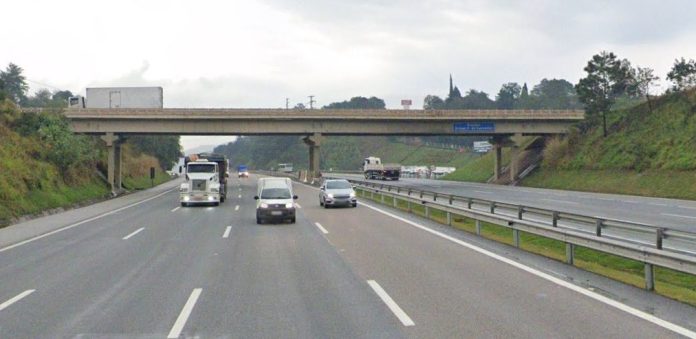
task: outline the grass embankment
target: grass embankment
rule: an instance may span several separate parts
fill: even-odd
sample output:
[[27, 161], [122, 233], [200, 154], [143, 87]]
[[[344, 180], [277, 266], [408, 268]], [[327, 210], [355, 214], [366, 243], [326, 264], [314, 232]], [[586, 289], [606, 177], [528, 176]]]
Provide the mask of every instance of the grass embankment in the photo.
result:
[[[45, 210], [68, 207], [78, 204], [105, 198], [110, 195], [110, 187], [99, 177], [93, 169], [64, 173], [54, 164], [42, 158], [41, 153], [47, 147], [34, 137], [23, 137], [0, 123], [0, 174], [0, 227], [6, 226], [14, 219], [21, 216], [37, 214]], [[124, 150], [124, 184], [129, 189], [141, 189], [150, 187], [149, 168], [152, 164], [157, 170], [155, 185], [170, 179], [161, 169], [153, 156], [132, 154], [126, 146]], [[146, 170], [141, 168], [147, 166]]]
[[[586, 248], [575, 246], [574, 266], [638, 287], [644, 288], [644, 263]], [[696, 306], [696, 276], [660, 267], [655, 267], [655, 291], [662, 295]], [[565, 246], [563, 242], [527, 233], [520, 231], [520, 248], [559, 261], [565, 261]], [[512, 229], [489, 223], [481, 222], [481, 236], [489, 239], [509, 245], [513, 245]], [[476, 225], [474, 220], [461, 216], [453, 215], [452, 220], [452, 227], [471, 233], [476, 233]], [[447, 224], [446, 212], [430, 208], [429, 218], [442, 224]], [[425, 218], [425, 209], [423, 205], [411, 204], [410, 212]], [[409, 211], [409, 204], [405, 201], [397, 199], [397, 205], [400, 210]], [[386, 195], [383, 200], [386, 205], [393, 206], [394, 200]], [[362, 198], [362, 190], [358, 190], [359, 198], [370, 199], [371, 195], [367, 194]], [[374, 194], [374, 201], [380, 202], [382, 197], [378, 194]]]
[[608, 112], [608, 136], [604, 137], [599, 126], [584, 133], [572, 132], [567, 138], [551, 140], [547, 145], [541, 170], [524, 179], [521, 184], [528, 186], [577, 190], [674, 198], [696, 199], [696, 89], [689, 92], [668, 94], [653, 100], [651, 109], [647, 102], [630, 108]]
[[[481, 155], [471, 155], [470, 161], [469, 161], [462, 166], [458, 167], [456, 171], [443, 177], [444, 180], [464, 181], [473, 182], [486, 182], [494, 175], [495, 153], [496, 152], [492, 151]], [[505, 146], [502, 150], [502, 159], [501, 168], [509, 165], [510, 161], [510, 148]], [[529, 137], [525, 137], [518, 141], [522, 150], [535, 140], [535, 138]]]

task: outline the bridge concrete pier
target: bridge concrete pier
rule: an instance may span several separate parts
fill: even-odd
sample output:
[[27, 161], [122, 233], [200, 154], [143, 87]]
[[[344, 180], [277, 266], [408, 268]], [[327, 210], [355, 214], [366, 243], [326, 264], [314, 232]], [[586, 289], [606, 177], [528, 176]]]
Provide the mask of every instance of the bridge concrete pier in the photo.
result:
[[111, 132], [108, 132], [100, 138], [104, 140], [107, 148], [107, 180], [111, 187], [112, 194], [117, 195], [122, 189], [122, 149], [121, 147], [123, 139]]
[[502, 179], [502, 150], [505, 146], [511, 148], [510, 157], [509, 174], [509, 178], [511, 182], [516, 180], [519, 175], [519, 156], [520, 152], [519, 145], [522, 135], [520, 134], [514, 134], [516, 135], [496, 136], [492, 137], [490, 141], [493, 147], [494, 155], [494, 179], [496, 182]]
[[315, 133], [304, 138], [303, 139], [304, 143], [309, 146], [309, 163], [308, 178], [316, 178], [320, 177], [320, 145], [322, 137], [321, 133]]

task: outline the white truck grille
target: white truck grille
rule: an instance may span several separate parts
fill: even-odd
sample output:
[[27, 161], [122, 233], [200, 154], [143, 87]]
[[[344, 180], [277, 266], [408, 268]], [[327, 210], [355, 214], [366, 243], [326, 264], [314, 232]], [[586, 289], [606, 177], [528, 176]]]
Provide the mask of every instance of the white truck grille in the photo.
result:
[[206, 180], [199, 179], [196, 179], [192, 180], [192, 190], [195, 191], [205, 191], [206, 189]]

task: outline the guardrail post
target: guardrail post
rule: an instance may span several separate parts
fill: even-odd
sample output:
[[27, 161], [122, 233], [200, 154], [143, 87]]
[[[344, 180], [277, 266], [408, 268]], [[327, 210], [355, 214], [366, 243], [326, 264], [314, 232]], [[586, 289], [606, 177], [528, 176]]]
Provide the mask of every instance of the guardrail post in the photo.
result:
[[400, 187], [397, 187], [397, 193], [400, 193]]
[[574, 251], [575, 245], [571, 243], [566, 243], [566, 263], [570, 265], [574, 265]]
[[603, 222], [603, 220], [601, 219], [597, 219], [596, 222], [596, 236], [601, 237]]
[[430, 218], [430, 210], [429, 206], [425, 205], [424, 206], [425, 214], [425, 218], [428, 219]]
[[559, 214], [557, 211], [554, 211], [552, 215], [552, 225], [553, 227], [557, 227], [558, 226]]
[[449, 204], [452, 205], [453, 203], [453, 198], [454, 200], [453, 195], [450, 195], [449, 200]]
[[515, 229], [513, 229], [513, 242], [515, 247], [519, 248], [520, 246], [520, 237], [519, 230]]
[[468, 198], [467, 201], [467, 208], [469, 209], [473, 208], [472, 207], [473, 200], [470, 198]]
[[477, 235], [481, 235], [481, 222], [480, 220], [476, 220], [475, 223], [476, 233]]
[[410, 196], [412, 192], [413, 191], [409, 188], [408, 192], [408, 196]]
[[490, 213], [493, 214], [495, 213], [495, 209], [496, 205], [495, 202], [490, 202]]
[[522, 220], [523, 219], [524, 207], [522, 206], [518, 206], [518, 219]]
[[374, 200], [374, 191], [372, 190], [370, 191], [371, 195], [371, 199]]
[[409, 213], [412, 213], [412, 206], [411, 201], [407, 201], [407, 209]]
[[393, 203], [393, 207], [396, 208], [398, 207], [398, 202], [396, 196], [392, 196]]
[[437, 201], [437, 193], [434, 193], [433, 196], [433, 201]]
[[649, 291], [653, 291], [655, 287], [654, 284], [654, 268], [652, 264], [646, 263], [645, 264], [645, 269], [644, 267], [645, 273], [645, 289]]
[[420, 196], [419, 196], [422, 200], [423, 196], [423, 191], [420, 191]]
[[384, 198], [384, 194], [382, 193], [380, 194], [381, 198], [381, 203], [384, 204], [385, 202]]
[[664, 229], [662, 228], [658, 228], [656, 231], [656, 248], [658, 249], [662, 249], [663, 247]]
[[452, 226], [452, 214], [451, 212], [447, 212], [446, 214], [447, 220], [447, 224], [448, 226]]

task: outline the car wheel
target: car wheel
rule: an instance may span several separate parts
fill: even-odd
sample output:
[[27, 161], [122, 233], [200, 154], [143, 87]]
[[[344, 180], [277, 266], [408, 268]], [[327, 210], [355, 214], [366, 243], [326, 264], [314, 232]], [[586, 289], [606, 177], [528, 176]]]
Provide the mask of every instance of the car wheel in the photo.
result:
[[329, 205], [325, 203], [324, 202], [324, 206], [323, 204], [324, 208], [328, 209], [329, 207]]
[[261, 218], [257, 217], [256, 219], [256, 223], [258, 224], [262, 224], [263, 223]]
[[320, 201], [319, 202], [321, 207], [325, 206], [324, 205], [324, 203], [320, 198]]
[[353, 208], [357, 207], [357, 203], [353, 203], [352, 206]]
[[183, 202], [181, 204], [182, 207], [186, 207], [189, 205], [187, 203]]

